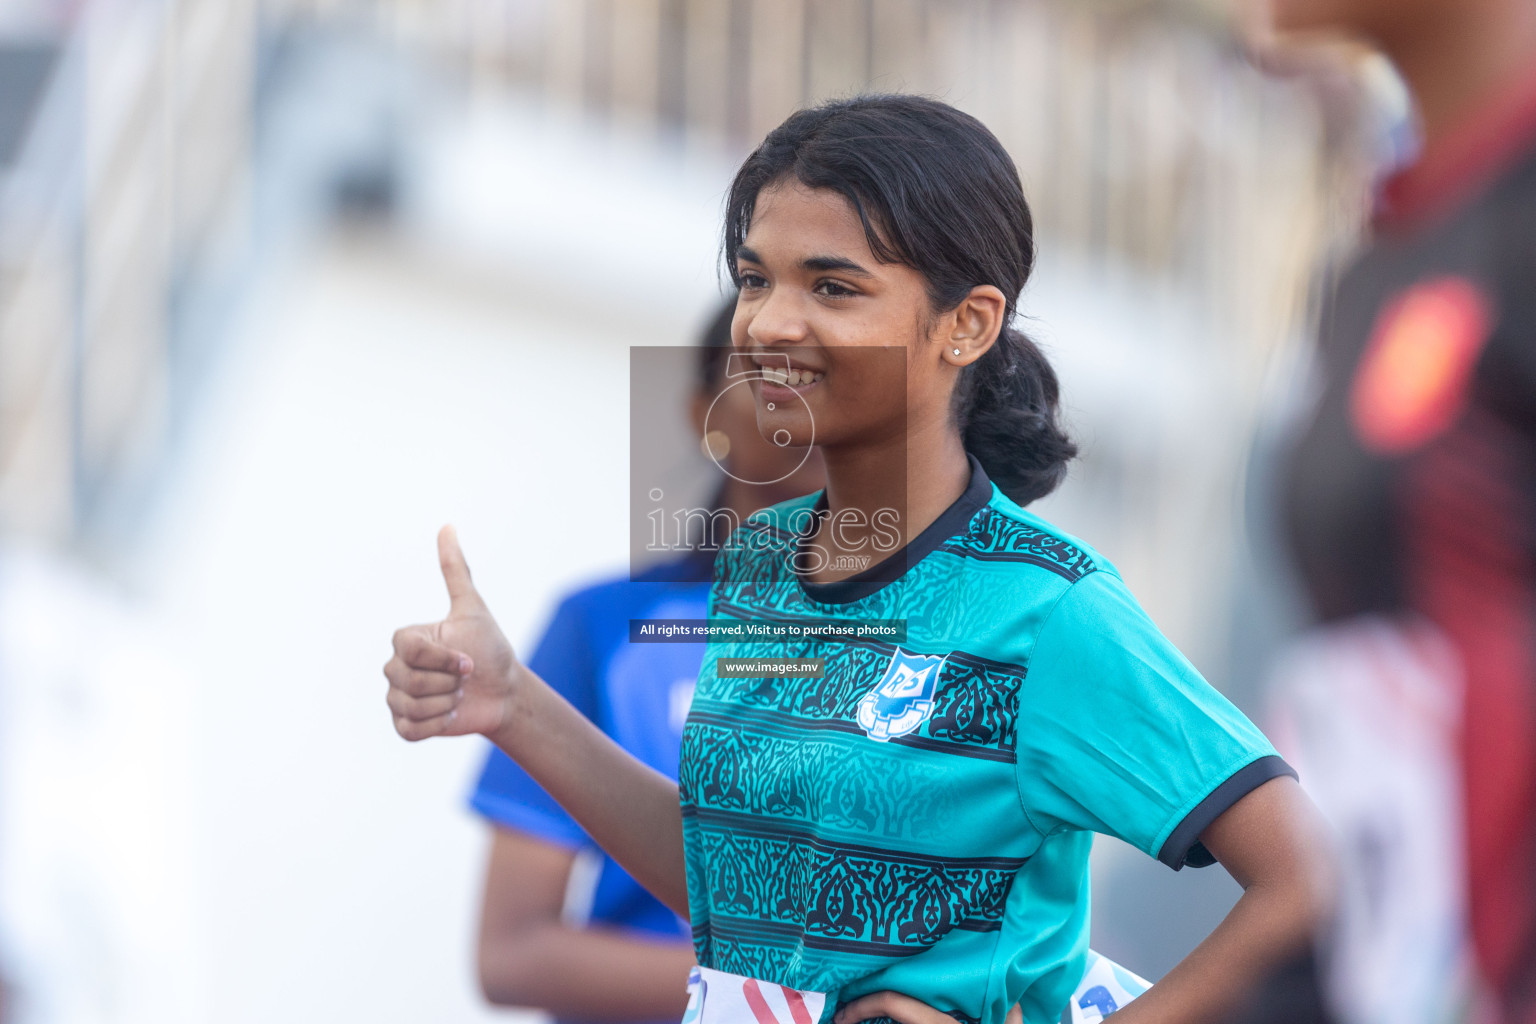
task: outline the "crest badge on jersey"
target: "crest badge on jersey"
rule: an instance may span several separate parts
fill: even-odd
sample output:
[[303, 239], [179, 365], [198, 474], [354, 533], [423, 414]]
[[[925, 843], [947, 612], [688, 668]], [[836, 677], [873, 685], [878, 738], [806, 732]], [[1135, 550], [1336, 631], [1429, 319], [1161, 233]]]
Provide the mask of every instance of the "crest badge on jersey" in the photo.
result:
[[909, 734], [917, 729], [932, 713], [937, 682], [947, 656], [910, 654], [897, 648], [882, 678], [860, 701], [857, 708], [857, 722], [871, 738], [882, 742]]

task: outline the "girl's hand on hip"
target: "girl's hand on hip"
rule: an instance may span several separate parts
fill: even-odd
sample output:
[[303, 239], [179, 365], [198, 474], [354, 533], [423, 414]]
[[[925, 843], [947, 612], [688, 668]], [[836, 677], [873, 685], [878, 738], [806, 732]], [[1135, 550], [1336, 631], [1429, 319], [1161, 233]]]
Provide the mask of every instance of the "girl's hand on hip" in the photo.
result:
[[448, 617], [432, 624], [405, 627], [396, 631], [393, 638], [394, 653], [383, 669], [389, 684], [387, 700], [397, 730], [404, 739], [416, 741], [438, 735], [493, 734], [509, 721], [523, 667], [474, 586], [453, 527], [445, 526], [438, 535], [439, 557], [450, 600]]

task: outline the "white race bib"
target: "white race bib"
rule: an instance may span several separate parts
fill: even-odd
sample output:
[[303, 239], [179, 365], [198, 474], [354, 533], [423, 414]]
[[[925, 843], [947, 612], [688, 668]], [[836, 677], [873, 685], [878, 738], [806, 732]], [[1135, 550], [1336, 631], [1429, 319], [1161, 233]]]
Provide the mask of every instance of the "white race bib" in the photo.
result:
[[[707, 968], [693, 967], [688, 980], [689, 1001], [681, 1024], [818, 1024], [827, 1000], [827, 993], [795, 989]], [[1064, 1017], [1063, 1024], [1095, 1024], [1150, 988], [1150, 983], [1090, 949], [1085, 975], [1071, 998], [1069, 1017]]]
[[1151, 988], [1151, 983], [1090, 949], [1085, 975], [1073, 995], [1069, 1007], [1071, 1024], [1095, 1024]]
[[681, 1024], [815, 1024], [819, 1021], [827, 999], [826, 993], [793, 989], [773, 983], [696, 966], [690, 973], [688, 985], [689, 999]]

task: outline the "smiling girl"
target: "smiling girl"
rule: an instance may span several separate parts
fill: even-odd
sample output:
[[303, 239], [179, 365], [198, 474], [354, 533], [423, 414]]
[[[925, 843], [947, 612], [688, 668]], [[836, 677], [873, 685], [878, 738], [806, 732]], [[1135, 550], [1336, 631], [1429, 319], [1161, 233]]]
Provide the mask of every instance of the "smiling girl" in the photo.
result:
[[[690, 920], [701, 966], [823, 994], [840, 1024], [886, 1016], [910, 1024], [1057, 1022], [1088, 962], [1088, 853], [1094, 832], [1117, 836], [1176, 869], [1220, 862], [1245, 889], [1226, 921], [1152, 990], [1122, 1010], [1124, 1022], [1213, 1020], [1259, 975], [1306, 943], [1320, 900], [1310, 852], [1310, 806], [1271, 744], [1158, 633], [1104, 557], [1023, 508], [1058, 485], [1075, 450], [1057, 423], [1057, 381], [1046, 359], [1011, 323], [1033, 263], [1032, 222], [1013, 163], [978, 121], [932, 99], [873, 95], [795, 113], [746, 160], [729, 192], [725, 260], [740, 290], [732, 343], [750, 363], [763, 436], [823, 451], [827, 488], [749, 518], [716, 561], [710, 618], [755, 623], [900, 623], [898, 639], [715, 643], [707, 653], [683, 741], [680, 787], [625, 755], [517, 660], [474, 588], [451, 528], [438, 539], [452, 610], [443, 622], [400, 630], [386, 672], [397, 730], [407, 739], [482, 732], [522, 765], [640, 882]], [[820, 676], [744, 678], [719, 671], [720, 659], [819, 659]]]

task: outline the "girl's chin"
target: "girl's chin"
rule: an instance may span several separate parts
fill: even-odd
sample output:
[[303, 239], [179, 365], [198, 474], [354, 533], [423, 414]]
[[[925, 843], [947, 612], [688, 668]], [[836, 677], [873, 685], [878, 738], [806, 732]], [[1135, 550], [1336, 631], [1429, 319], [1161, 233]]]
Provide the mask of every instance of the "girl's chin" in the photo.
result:
[[821, 425], [810, 405], [792, 395], [788, 402], [769, 398], [760, 399], [757, 409], [757, 424], [761, 434], [780, 447], [803, 447], [817, 443]]
[[813, 444], [810, 432], [802, 427], [797, 429], [769, 424], [759, 425], [764, 439], [775, 447], [793, 453], [803, 453], [806, 448]]

